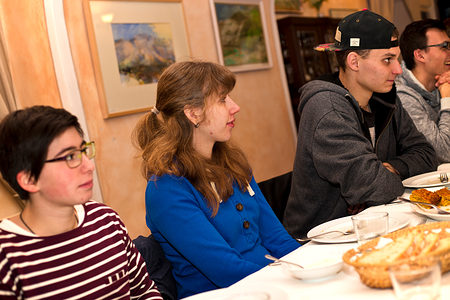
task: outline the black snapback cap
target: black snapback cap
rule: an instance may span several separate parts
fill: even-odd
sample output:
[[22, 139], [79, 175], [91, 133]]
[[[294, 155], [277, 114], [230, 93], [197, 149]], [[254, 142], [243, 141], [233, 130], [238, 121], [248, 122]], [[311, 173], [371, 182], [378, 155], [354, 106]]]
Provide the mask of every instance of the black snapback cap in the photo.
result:
[[398, 40], [391, 41], [392, 35], [396, 27], [389, 21], [380, 15], [377, 14], [366, 9], [364, 9], [347, 16], [340, 21], [336, 30], [335, 39], [335, 43], [326, 44], [322, 44], [314, 48], [316, 51], [331, 51], [354, 50], [379, 49], [387, 49], [398, 46]]

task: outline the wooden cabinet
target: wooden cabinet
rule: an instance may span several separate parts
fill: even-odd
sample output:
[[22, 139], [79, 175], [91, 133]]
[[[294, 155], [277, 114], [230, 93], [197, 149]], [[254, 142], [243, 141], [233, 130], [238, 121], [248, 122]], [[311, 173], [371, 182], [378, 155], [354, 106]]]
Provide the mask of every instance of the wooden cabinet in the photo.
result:
[[339, 19], [323, 18], [289, 17], [277, 20], [284, 63], [290, 93], [291, 101], [297, 125], [298, 127], [298, 118], [297, 109], [299, 101], [299, 88], [307, 82], [325, 74], [337, 71], [337, 63], [334, 54], [316, 51], [313, 48], [319, 44], [334, 42], [334, 38]]

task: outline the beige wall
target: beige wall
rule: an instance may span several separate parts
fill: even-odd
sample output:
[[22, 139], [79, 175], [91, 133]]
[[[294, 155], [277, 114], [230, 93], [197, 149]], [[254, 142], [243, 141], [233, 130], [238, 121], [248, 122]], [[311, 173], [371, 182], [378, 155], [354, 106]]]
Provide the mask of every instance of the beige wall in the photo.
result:
[[[104, 202], [118, 211], [128, 228], [132, 237], [149, 232], [144, 221], [145, 211], [144, 202], [145, 180], [141, 177], [139, 169], [140, 162], [135, 156], [136, 152], [131, 144], [130, 137], [131, 131], [142, 114], [133, 114], [104, 120], [101, 112], [87, 36], [81, 0], [64, 0], [64, 8], [72, 54], [90, 138], [96, 141], [99, 150], [95, 160]], [[244, 150], [253, 166], [256, 179], [260, 181], [291, 170], [295, 151], [295, 140], [289, 118], [289, 112], [282, 79], [284, 75], [277, 59], [270, 9], [271, 5], [270, 0], [264, 0], [268, 33], [273, 61], [273, 67], [267, 70], [237, 73], [237, 84], [232, 96], [241, 107], [234, 133], [234, 139]], [[57, 85], [48, 39], [43, 4], [43, 0], [12, 1], [1, 0], [1, 17], [6, 34], [7, 49], [11, 57], [11, 66], [19, 108], [35, 104], [45, 104], [62, 107]], [[190, 0], [182, 2], [192, 57], [218, 62], [209, 3], [209, 0]]]
[[51, 62], [52, 58], [47, 35], [46, 28], [43, 4], [43, 0], [15, 1], [1, 0], [0, 5], [0, 17], [5, 35], [6, 45], [6, 49], [9, 55], [12, 77], [15, 87], [14, 91], [18, 101], [18, 107], [24, 107], [36, 104], [45, 104], [55, 106], [61, 106], [54, 70]]
[[1, 201], [0, 210], [0, 220], [14, 215], [20, 212], [23, 205], [22, 201], [18, 197], [2, 178], [0, 178], [0, 197]]

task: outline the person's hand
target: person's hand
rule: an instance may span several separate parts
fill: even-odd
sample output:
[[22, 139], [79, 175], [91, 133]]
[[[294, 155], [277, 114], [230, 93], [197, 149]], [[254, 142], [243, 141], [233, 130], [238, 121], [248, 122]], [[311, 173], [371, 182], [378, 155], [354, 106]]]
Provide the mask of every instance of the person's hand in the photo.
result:
[[450, 97], [450, 71], [446, 71], [448, 72], [445, 72], [440, 75], [435, 76], [436, 82], [435, 84], [437, 88], [438, 86], [441, 96], [442, 97]]
[[450, 83], [445, 83], [439, 86], [439, 91], [441, 95], [442, 98], [449, 97], [450, 97]]
[[358, 213], [365, 209], [366, 207], [367, 206], [363, 203], [364, 204], [360, 204], [349, 206], [347, 207], [347, 211], [349, 215], [353, 215]]
[[384, 162], [383, 165], [385, 167], [391, 172], [397, 175], [400, 175], [398, 171], [390, 164], [386, 162]]
[[436, 81], [435, 86], [438, 87], [443, 84], [446, 83], [450, 83], [450, 71], [447, 71], [439, 75], [436, 75], [435, 78]]

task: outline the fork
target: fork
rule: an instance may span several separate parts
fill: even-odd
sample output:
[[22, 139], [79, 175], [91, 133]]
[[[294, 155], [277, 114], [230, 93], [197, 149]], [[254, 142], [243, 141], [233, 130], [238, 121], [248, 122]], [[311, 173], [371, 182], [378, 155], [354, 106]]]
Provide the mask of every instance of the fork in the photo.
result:
[[396, 198], [402, 201], [407, 202], [414, 204], [420, 208], [423, 209], [420, 205], [424, 205], [429, 206], [437, 210], [438, 214], [443, 214], [447, 215], [450, 214], [450, 212], [447, 211], [442, 209], [437, 206], [433, 204], [424, 202], [416, 201], [412, 201], [412, 200], [400, 197]]
[[349, 229], [345, 231], [338, 230], [334, 230], [323, 232], [319, 234], [316, 234], [316, 235], [304, 238], [297, 238], [297, 241], [304, 242], [304, 241], [308, 241], [315, 238], [328, 234], [333, 233], [339, 233], [345, 236], [345, 235], [349, 235], [354, 233], [354, 231], [353, 229]]
[[448, 178], [447, 173], [440, 173], [440, 182], [442, 183], [446, 183], [448, 182]]

